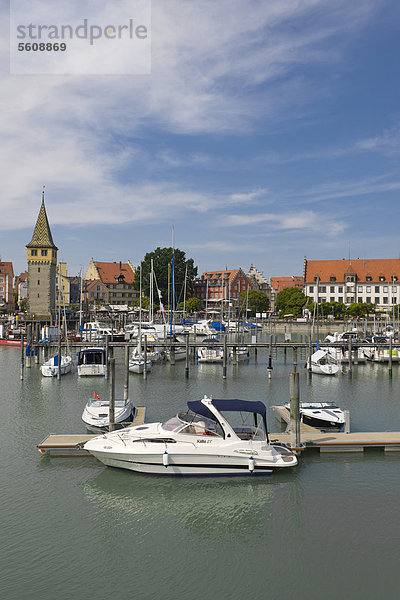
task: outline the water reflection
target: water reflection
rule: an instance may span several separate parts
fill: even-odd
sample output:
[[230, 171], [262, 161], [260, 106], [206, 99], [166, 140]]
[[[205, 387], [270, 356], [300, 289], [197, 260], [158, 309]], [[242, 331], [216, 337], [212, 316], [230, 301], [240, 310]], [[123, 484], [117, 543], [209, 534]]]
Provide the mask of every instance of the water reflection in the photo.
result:
[[268, 525], [269, 521], [277, 516], [276, 511], [277, 505], [285, 520], [285, 514], [293, 518], [293, 504], [297, 506], [301, 515], [302, 490], [298, 474], [282, 472], [276, 473], [270, 477], [226, 478], [197, 478], [154, 477], [110, 469], [105, 469], [93, 479], [85, 483], [83, 487], [86, 498], [100, 509], [112, 514], [116, 519], [123, 519], [128, 523], [147, 523], [167, 519], [201, 536], [232, 535], [236, 536], [253, 534]]

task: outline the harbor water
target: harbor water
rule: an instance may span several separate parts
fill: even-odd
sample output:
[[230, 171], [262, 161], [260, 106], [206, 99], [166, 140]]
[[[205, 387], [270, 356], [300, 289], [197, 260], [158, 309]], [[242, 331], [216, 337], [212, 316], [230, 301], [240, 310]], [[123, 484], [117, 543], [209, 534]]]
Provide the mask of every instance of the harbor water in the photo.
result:
[[[25, 370], [23, 382], [20, 378], [20, 352], [17, 348], [0, 347], [1, 510], [0, 583], [1, 597], [7, 600], [63, 600], [93, 598], [104, 600], [116, 596], [120, 599], [202, 600], [210, 595], [223, 599], [316, 600], [398, 598], [400, 586], [398, 559], [399, 538], [400, 454], [372, 450], [359, 454], [323, 454], [306, 450], [293, 470], [278, 472], [269, 477], [218, 478], [160, 477], [107, 468], [91, 457], [58, 458], [39, 454], [35, 446], [49, 433], [85, 433], [81, 417], [84, 406], [94, 392], [107, 398], [109, 382], [101, 378], [78, 378], [76, 371], [57, 379], [43, 378], [37, 365]], [[257, 360], [252, 353], [249, 363], [229, 364], [225, 381], [222, 377], [222, 365], [190, 364], [190, 377], [185, 380], [185, 363], [155, 365], [145, 381], [142, 376], [130, 374], [130, 396], [134, 404], [146, 406], [146, 421], [164, 420], [186, 406], [186, 401], [204, 396], [261, 400], [268, 406], [269, 431], [283, 430], [270, 407], [288, 401], [292, 353], [279, 353], [269, 382], [267, 375], [267, 350], [259, 350]], [[335, 401], [341, 408], [350, 410], [352, 431], [400, 430], [400, 366], [393, 365], [393, 380], [389, 379], [387, 365], [354, 365], [351, 379], [346, 372], [334, 377], [315, 376], [310, 380], [299, 352], [300, 389], [301, 401]], [[116, 350], [116, 396], [123, 394], [123, 351]]]

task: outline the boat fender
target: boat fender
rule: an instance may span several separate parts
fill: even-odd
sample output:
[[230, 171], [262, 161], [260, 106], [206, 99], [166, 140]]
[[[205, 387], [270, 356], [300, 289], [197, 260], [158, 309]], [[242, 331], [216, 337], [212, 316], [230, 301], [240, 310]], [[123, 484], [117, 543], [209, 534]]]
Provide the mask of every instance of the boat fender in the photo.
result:
[[255, 462], [253, 457], [250, 457], [249, 459], [248, 466], [250, 473], [253, 473], [255, 468]]
[[167, 468], [169, 464], [169, 456], [167, 452], [165, 451], [163, 455], [163, 465]]

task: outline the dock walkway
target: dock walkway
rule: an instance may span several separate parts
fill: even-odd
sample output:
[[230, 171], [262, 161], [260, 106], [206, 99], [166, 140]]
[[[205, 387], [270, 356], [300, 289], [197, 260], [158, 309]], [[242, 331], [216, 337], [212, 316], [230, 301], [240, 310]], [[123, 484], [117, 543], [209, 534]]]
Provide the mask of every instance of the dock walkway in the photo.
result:
[[[37, 448], [41, 454], [49, 453], [53, 456], [90, 456], [89, 452], [84, 449], [83, 446], [86, 442], [93, 438], [98, 436], [100, 434], [87, 434], [49, 434], [41, 443], [37, 444]], [[136, 412], [133, 422], [128, 426], [131, 427], [144, 424], [146, 407], [141, 406], [136, 408]]]

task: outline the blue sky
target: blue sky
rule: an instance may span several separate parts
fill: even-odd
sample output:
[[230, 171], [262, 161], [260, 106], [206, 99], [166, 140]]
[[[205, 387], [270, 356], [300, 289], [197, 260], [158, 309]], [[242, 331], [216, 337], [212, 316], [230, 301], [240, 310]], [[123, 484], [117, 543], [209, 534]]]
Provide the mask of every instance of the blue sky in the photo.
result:
[[[46, 185], [46, 207], [60, 259], [67, 261], [70, 275], [87, 268], [90, 259], [139, 263], [147, 251], [170, 245], [173, 225], [176, 245], [194, 260], [200, 271], [254, 265], [267, 276], [302, 274], [303, 256], [311, 259], [352, 257], [393, 258], [400, 255], [399, 222], [400, 80], [398, 71], [400, 4], [391, 0], [167, 0], [152, 0], [152, 71], [150, 75], [45, 75], [9, 75], [7, 11], [4, 7], [0, 96], [1, 176], [0, 257], [13, 262], [16, 274], [26, 268], [25, 244], [29, 242], [40, 206], [42, 187]], [[129, 7], [133, 0], [120, 0]]]

